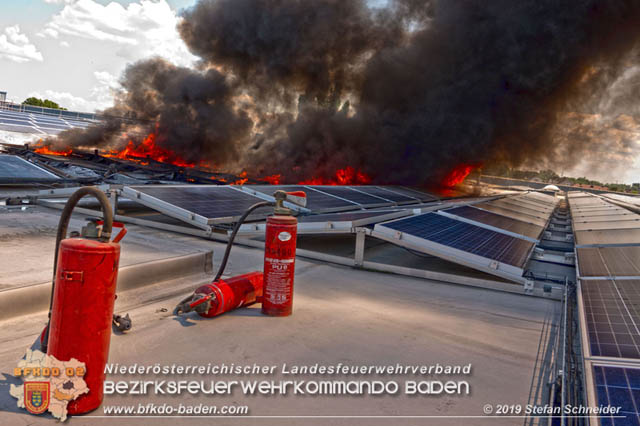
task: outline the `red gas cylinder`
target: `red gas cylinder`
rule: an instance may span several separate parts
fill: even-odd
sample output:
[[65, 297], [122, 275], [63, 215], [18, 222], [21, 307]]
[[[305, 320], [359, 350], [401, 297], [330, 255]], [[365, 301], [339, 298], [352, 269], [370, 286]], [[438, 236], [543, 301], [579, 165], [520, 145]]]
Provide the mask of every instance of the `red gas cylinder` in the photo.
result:
[[297, 229], [297, 220], [294, 216], [286, 215], [275, 215], [267, 218], [265, 245], [264, 270], [264, 284], [262, 306], [262, 313], [271, 316], [286, 316], [291, 315], [292, 311]]
[[[202, 300], [202, 296], [212, 296], [205, 301], [209, 304], [205, 310], [196, 309], [199, 315], [210, 318], [240, 307], [247, 306], [259, 301], [263, 293], [263, 274], [260, 272], [252, 272], [246, 274], [222, 280], [216, 281], [210, 284], [204, 285], [195, 290], [194, 299], [198, 299]], [[197, 306], [192, 303], [192, 307]]]
[[47, 353], [62, 361], [67, 361], [73, 358], [85, 363], [86, 369], [84, 379], [90, 391], [69, 402], [67, 409], [69, 414], [81, 414], [94, 410], [101, 404], [103, 397], [104, 370], [108, 357], [115, 297], [117, 275], [120, 252], [120, 245], [112, 242], [107, 243], [89, 239], [74, 238], [61, 241], [59, 251]]

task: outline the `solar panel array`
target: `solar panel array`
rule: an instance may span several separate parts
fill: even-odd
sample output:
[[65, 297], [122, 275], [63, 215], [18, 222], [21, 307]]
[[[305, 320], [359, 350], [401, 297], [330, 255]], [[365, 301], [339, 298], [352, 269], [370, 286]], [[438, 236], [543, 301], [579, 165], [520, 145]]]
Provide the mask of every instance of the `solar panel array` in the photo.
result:
[[615, 205], [605, 199], [591, 194], [574, 192], [569, 194], [569, 201], [575, 238], [579, 277], [585, 278], [594, 277], [604, 277], [640, 276], [640, 269], [635, 265], [640, 263], [640, 215]]
[[87, 121], [83, 121], [60, 117], [47, 115], [13, 111], [0, 110], [0, 130], [4, 130], [13, 132], [28, 133], [47, 135], [55, 135], [65, 130], [76, 128], [87, 128], [91, 123]]
[[[248, 207], [259, 201], [267, 200], [274, 201], [273, 195], [277, 190], [306, 192], [307, 198], [306, 212], [323, 213], [346, 211], [362, 211], [366, 208], [386, 206], [395, 206], [398, 201], [406, 203], [408, 197], [391, 190], [386, 190], [382, 187], [369, 187], [372, 193], [368, 193], [355, 187], [341, 186], [276, 185], [219, 186], [215, 185], [145, 185], [124, 187], [123, 193], [141, 203], [171, 216], [203, 224], [230, 223], [238, 219]], [[266, 216], [270, 211], [270, 207], [255, 212], [251, 219], [256, 219], [259, 215]], [[383, 191], [399, 201], [382, 198], [375, 194]], [[419, 199], [413, 199], [412, 203], [419, 203]]]
[[60, 178], [56, 175], [18, 156], [0, 154], [0, 179], [4, 182], [10, 183], [13, 182], [17, 183], [21, 181], [36, 180], [59, 180]]
[[600, 425], [617, 424], [639, 424], [640, 380], [640, 216], [628, 210], [614, 205], [607, 198], [581, 192], [572, 192], [568, 194], [576, 246], [577, 272], [579, 280], [579, 303], [583, 337], [582, 342], [587, 374], [591, 375], [593, 387], [589, 387], [587, 391], [591, 405], [604, 404], [622, 407], [621, 418], [599, 418]]
[[557, 203], [556, 197], [538, 193], [528, 193], [473, 204], [444, 208], [434, 212], [428, 212], [414, 216], [376, 224], [373, 233], [380, 238], [483, 271], [519, 282], [524, 282], [524, 269], [551, 216]]
[[446, 210], [446, 213], [480, 223], [512, 232], [538, 240], [544, 229], [542, 226], [526, 222], [494, 213], [470, 206], [464, 206]]
[[310, 186], [309, 188], [322, 193], [357, 204], [363, 207], [373, 207], [388, 206], [394, 204], [394, 203], [388, 200], [359, 191], [357, 191], [349, 187], [341, 186]]
[[[162, 209], [162, 212], [175, 217], [184, 217], [183, 212], [192, 215], [204, 223], [214, 223], [233, 222], [252, 205], [265, 200], [229, 186], [203, 185], [148, 185], [146, 186], [132, 186], [123, 188], [123, 193], [133, 199], [154, 208]], [[273, 208], [266, 207], [255, 211], [255, 215], [269, 215]]]
[[604, 194], [605, 197], [615, 201], [619, 201], [622, 202], [636, 206], [640, 206], [640, 196], [630, 196], [619, 194]]
[[417, 204], [424, 200], [436, 200], [432, 195], [407, 188], [387, 186], [337, 186], [329, 185], [325, 186], [313, 185], [245, 185], [240, 188], [251, 194], [257, 192], [270, 196], [277, 190], [292, 191], [304, 191], [307, 196], [307, 208], [313, 212], [326, 213], [388, 206]]
[[411, 235], [429, 241], [483, 257], [521, 268], [523, 268], [534, 245], [532, 242], [517, 238], [467, 223], [459, 221], [434, 213], [427, 213], [386, 223], [384, 227]]
[[352, 187], [352, 189], [377, 197], [389, 202], [399, 204], [410, 204], [415, 203], [419, 199], [402, 194], [383, 187], [369, 186], [359, 186], [355, 187]]

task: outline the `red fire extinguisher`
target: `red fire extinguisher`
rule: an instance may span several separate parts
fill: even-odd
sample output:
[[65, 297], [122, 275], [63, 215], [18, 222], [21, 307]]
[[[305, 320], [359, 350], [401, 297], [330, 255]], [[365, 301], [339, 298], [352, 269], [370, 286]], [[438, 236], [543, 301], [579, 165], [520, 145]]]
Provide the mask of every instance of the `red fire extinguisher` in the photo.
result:
[[176, 314], [185, 313], [194, 310], [201, 316], [210, 318], [240, 307], [247, 306], [260, 301], [262, 296], [263, 284], [263, 274], [259, 272], [253, 272], [227, 279], [218, 279], [209, 284], [204, 285], [196, 289], [193, 294], [181, 302], [176, 308], [174, 312]]
[[[59, 223], [54, 268], [54, 281], [50, 311], [50, 319], [45, 334], [43, 349], [50, 355], [61, 361], [67, 361], [74, 358], [85, 364], [86, 369], [83, 379], [89, 388], [89, 392], [68, 403], [67, 409], [69, 414], [81, 414], [94, 410], [101, 404], [103, 397], [104, 369], [108, 359], [120, 249], [119, 242], [126, 232], [122, 224], [114, 223], [110, 204], [105, 194], [95, 187], [82, 187], [71, 196], [64, 209]], [[104, 217], [104, 222], [93, 222], [84, 228], [80, 237], [66, 238], [67, 229], [72, 210], [80, 199], [86, 195], [91, 195], [97, 198], [101, 205]], [[114, 240], [110, 241], [112, 226], [121, 226], [122, 230]], [[97, 226], [102, 223], [102, 230]]]
[[[196, 289], [193, 294], [188, 296], [179, 303], [174, 310], [175, 315], [194, 311], [204, 317], [213, 317], [240, 307], [247, 306], [257, 302], [262, 302], [263, 306], [262, 310], [266, 315], [291, 315], [296, 235], [297, 221], [290, 210], [284, 206], [285, 200], [303, 207], [306, 203], [306, 194], [300, 191], [292, 192], [277, 191], [274, 195], [276, 199], [275, 203], [265, 201], [251, 206], [239, 219], [230, 236], [221, 264], [213, 281]], [[267, 241], [265, 245], [265, 266], [264, 273], [258, 271], [226, 279], [221, 278], [226, 266], [233, 243], [240, 227], [252, 211], [265, 206], [275, 206], [274, 215], [267, 219]], [[265, 296], [267, 288], [272, 299], [265, 310]], [[276, 241], [269, 243], [270, 234], [275, 234]], [[286, 265], [285, 274], [278, 265]]]
[[287, 316], [292, 314], [297, 232], [297, 219], [292, 215], [292, 211], [284, 206], [284, 201], [297, 199], [295, 204], [306, 205], [306, 194], [302, 192], [285, 193], [284, 191], [277, 191], [274, 195], [276, 199], [276, 204], [274, 210], [274, 215], [267, 218], [265, 241], [264, 266], [264, 284], [262, 306], [262, 313], [271, 316]]

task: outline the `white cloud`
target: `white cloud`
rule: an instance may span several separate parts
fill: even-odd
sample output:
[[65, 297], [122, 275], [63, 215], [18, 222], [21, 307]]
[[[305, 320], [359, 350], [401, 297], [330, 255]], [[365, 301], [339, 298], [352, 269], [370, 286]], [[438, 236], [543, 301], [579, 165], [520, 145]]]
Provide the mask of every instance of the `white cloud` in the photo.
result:
[[34, 91], [28, 94], [28, 98], [32, 96], [43, 99], [48, 99], [57, 103], [61, 106], [73, 111], [89, 112], [93, 112], [105, 109], [113, 105], [113, 98], [114, 94], [120, 87], [116, 77], [108, 72], [102, 71], [97, 71], [93, 74], [99, 84], [91, 89], [89, 97], [86, 98], [74, 95], [68, 92], [61, 92], [53, 90], [45, 90], [44, 92]]
[[60, 44], [61, 47], [70, 47], [70, 43], [69, 43], [66, 41], [61, 41]]
[[122, 46], [118, 54], [128, 60], [135, 60], [150, 56], [160, 56], [180, 65], [190, 65], [197, 59], [189, 53], [175, 28], [180, 19], [165, 0], [143, 0], [131, 3], [125, 7], [119, 3], [113, 2], [103, 5], [94, 0], [78, 0], [69, 3], [47, 23], [40, 35], [56, 38], [61, 34], [114, 43]]
[[6, 27], [4, 31], [0, 36], [0, 59], [3, 58], [19, 63], [26, 62], [33, 60], [38, 61], [43, 61], [43, 55], [37, 50], [36, 46], [31, 43], [26, 35], [21, 33], [20, 30], [19, 25], [8, 27]]
[[51, 28], [46, 28], [41, 31], [35, 34], [38, 36], [42, 38], [57, 38], [59, 34], [58, 31], [55, 30]]

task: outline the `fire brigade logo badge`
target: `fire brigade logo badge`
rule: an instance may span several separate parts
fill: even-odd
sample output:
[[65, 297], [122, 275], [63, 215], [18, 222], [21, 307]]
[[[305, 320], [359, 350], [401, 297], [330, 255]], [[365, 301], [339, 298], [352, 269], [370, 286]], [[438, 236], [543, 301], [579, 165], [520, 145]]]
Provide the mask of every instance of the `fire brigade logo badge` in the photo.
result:
[[50, 382], [24, 382], [24, 401], [25, 407], [31, 414], [40, 414], [46, 411], [49, 405], [50, 397]]

